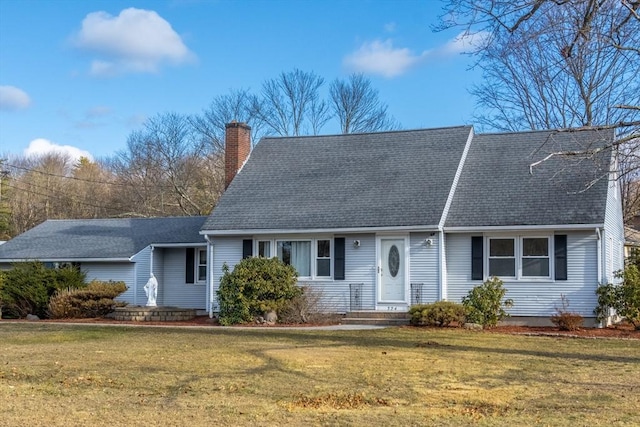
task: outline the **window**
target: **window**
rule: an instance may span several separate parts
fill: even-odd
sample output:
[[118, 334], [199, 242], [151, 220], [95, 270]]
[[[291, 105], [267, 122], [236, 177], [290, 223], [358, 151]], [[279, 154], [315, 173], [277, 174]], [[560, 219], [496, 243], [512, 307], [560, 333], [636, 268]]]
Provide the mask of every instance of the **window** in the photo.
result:
[[311, 241], [277, 241], [277, 255], [285, 264], [294, 266], [300, 277], [311, 277]]
[[537, 237], [533, 238], [522, 238], [522, 277], [547, 277], [550, 275], [549, 264], [549, 239], [545, 237]]
[[325, 277], [331, 277], [331, 261], [330, 240], [318, 240], [317, 243], [316, 268], [316, 276]]
[[267, 258], [271, 257], [271, 242], [269, 241], [258, 241], [258, 256]]
[[516, 277], [515, 239], [511, 238], [489, 238], [489, 276], [501, 276]]
[[199, 249], [198, 254], [197, 275], [198, 281], [206, 281], [207, 271], [207, 251], [203, 249]]

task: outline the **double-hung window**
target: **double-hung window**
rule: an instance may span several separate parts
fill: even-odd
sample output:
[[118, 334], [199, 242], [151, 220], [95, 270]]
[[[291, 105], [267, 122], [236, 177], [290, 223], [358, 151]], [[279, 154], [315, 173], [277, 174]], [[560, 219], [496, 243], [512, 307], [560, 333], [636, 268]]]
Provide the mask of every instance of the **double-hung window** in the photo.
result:
[[489, 276], [505, 277], [510, 278], [549, 278], [551, 261], [550, 254], [550, 237], [490, 237], [488, 240], [488, 272]]
[[489, 238], [489, 276], [508, 277], [516, 277], [516, 256], [515, 251], [516, 247], [514, 238]]
[[549, 239], [546, 237], [522, 237], [522, 261], [521, 261], [522, 277], [550, 277]]
[[197, 266], [197, 280], [200, 282], [206, 281], [207, 269], [207, 253], [206, 249], [198, 249]]
[[331, 247], [330, 240], [317, 240], [316, 261], [316, 270], [315, 275], [319, 277], [331, 277]]

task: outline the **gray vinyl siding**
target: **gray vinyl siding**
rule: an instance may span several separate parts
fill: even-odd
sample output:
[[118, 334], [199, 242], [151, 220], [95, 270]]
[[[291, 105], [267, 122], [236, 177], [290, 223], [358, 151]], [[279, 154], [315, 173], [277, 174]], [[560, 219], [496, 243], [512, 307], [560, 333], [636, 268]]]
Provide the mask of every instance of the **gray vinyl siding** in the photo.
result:
[[135, 276], [136, 264], [127, 262], [111, 263], [97, 263], [81, 262], [81, 271], [85, 273], [87, 281], [95, 280], [104, 281], [121, 281], [125, 283], [128, 289], [116, 299], [132, 304], [134, 303]]
[[[161, 252], [163, 259], [161, 267], [162, 276], [158, 277], [160, 288], [164, 290], [163, 294], [162, 305], [184, 308], [207, 309], [206, 290], [206, 281], [198, 282], [191, 284], [186, 284], [185, 270], [186, 248], [163, 248]], [[159, 265], [154, 262], [154, 270], [158, 270]], [[158, 248], [153, 252], [159, 252]]]
[[244, 237], [217, 237], [213, 239], [213, 265], [210, 273], [212, 282], [213, 294], [212, 298], [213, 302], [213, 311], [219, 311], [219, 306], [216, 293], [219, 288], [220, 283], [223, 273], [222, 269], [225, 263], [231, 272], [235, 265], [242, 260], [242, 240], [249, 237]]
[[[342, 313], [351, 310], [351, 284], [362, 284], [361, 307], [364, 310], [375, 310], [376, 264], [376, 242], [374, 234], [351, 234], [342, 236], [338, 235], [335, 237], [345, 237], [345, 280], [333, 281], [322, 285], [324, 290], [323, 294], [328, 293], [333, 296], [333, 301], [327, 299], [327, 311]], [[355, 239], [360, 241], [360, 247], [355, 247], [353, 243]]]
[[[431, 303], [438, 300], [439, 288], [439, 269], [438, 265], [439, 261], [438, 255], [439, 251], [439, 243], [437, 235], [430, 236], [431, 233], [411, 233], [410, 238], [410, 281], [411, 285], [422, 284], [421, 288], [422, 290], [420, 303]], [[434, 243], [428, 246], [425, 242], [426, 239], [431, 239]], [[413, 299], [413, 294], [411, 304], [417, 303]]]
[[624, 227], [620, 192], [619, 185], [616, 181], [610, 180], [607, 196], [607, 204], [605, 214], [605, 220], [603, 238], [605, 242], [603, 253], [603, 273], [607, 282], [615, 282], [619, 280], [613, 277], [614, 272], [624, 268], [624, 255], [623, 251], [624, 239]]
[[158, 289], [157, 304], [162, 305], [163, 290], [161, 285], [162, 281], [161, 272], [157, 271], [161, 264], [162, 260], [157, 251], [151, 251], [151, 247], [149, 245], [131, 258], [135, 263], [135, 275], [136, 279], [135, 294], [135, 300], [132, 304], [144, 306], [148, 300], [144, 290], [145, 285], [149, 279], [150, 275], [150, 267], [151, 255], [153, 252], [154, 260], [154, 272], [159, 284]]
[[[561, 295], [565, 295], [569, 302], [569, 310], [580, 314], [585, 317], [593, 317], [593, 311], [597, 302], [595, 291], [597, 284], [597, 238], [594, 232], [557, 231], [567, 235], [567, 267], [568, 281], [544, 280], [513, 280], [505, 279], [504, 284], [507, 291], [506, 297], [514, 300], [514, 306], [507, 311], [513, 316], [538, 316], [547, 317], [556, 313], [555, 308], [561, 306]], [[460, 302], [472, 287], [479, 285], [482, 281], [471, 281], [471, 234], [447, 234], [447, 243], [448, 301]]]

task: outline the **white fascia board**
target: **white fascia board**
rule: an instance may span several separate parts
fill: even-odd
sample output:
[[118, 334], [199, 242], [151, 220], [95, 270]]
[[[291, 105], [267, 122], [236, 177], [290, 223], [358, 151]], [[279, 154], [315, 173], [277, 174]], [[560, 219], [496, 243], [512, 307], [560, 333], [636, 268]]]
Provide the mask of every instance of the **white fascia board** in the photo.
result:
[[0, 263], [30, 262], [32, 261], [47, 262], [131, 262], [131, 258], [29, 258], [21, 259], [18, 258], [14, 259], [0, 259]]
[[396, 231], [413, 232], [438, 231], [438, 225], [427, 225], [423, 226], [395, 226], [385, 227], [347, 228], [307, 229], [256, 229], [234, 230], [202, 230], [199, 234], [213, 236], [238, 236], [261, 235], [296, 234], [333, 234], [356, 233], [394, 232]]
[[198, 247], [206, 247], [207, 242], [204, 240], [200, 242], [186, 243], [171, 243], [153, 244], [149, 245], [153, 248], [175, 248]]
[[526, 225], [504, 226], [490, 226], [468, 227], [444, 227], [444, 231], [447, 233], [465, 233], [474, 232], [497, 231], [520, 231], [525, 230], [529, 231], [544, 230], [592, 230], [595, 228], [600, 228], [604, 227], [604, 224], [559, 224], [555, 225]]

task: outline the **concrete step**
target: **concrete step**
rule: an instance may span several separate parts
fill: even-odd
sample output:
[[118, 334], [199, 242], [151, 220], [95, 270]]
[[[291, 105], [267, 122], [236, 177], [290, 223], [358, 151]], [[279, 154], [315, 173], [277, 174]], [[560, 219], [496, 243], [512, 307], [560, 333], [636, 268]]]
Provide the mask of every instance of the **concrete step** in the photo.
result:
[[342, 319], [341, 323], [345, 325], [369, 325], [392, 326], [400, 326], [409, 324], [409, 319], [391, 318], [364, 318], [346, 317]]
[[390, 311], [381, 311], [365, 310], [360, 311], [352, 311], [347, 313], [345, 317], [363, 318], [386, 319], [404, 319], [409, 317], [408, 312]]
[[407, 312], [385, 311], [353, 311], [346, 314], [346, 315], [342, 320], [342, 324], [359, 325], [409, 325], [409, 316]]

